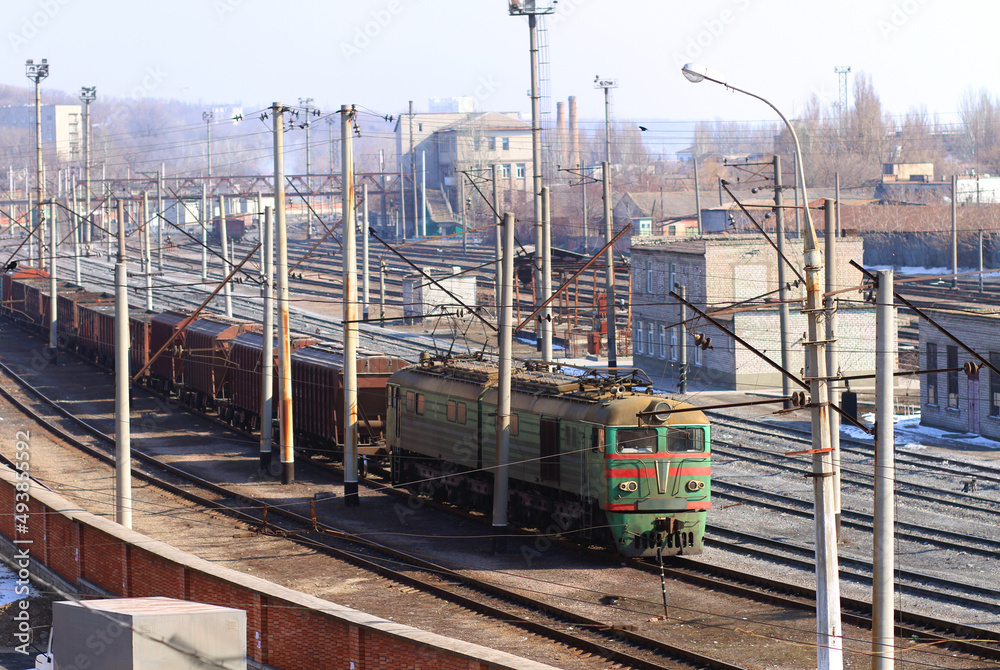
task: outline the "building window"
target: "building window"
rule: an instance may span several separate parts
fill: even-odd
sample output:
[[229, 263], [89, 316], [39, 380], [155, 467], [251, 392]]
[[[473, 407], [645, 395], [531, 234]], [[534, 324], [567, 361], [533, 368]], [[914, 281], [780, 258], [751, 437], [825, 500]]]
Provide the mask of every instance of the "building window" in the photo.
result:
[[649, 323], [647, 327], [647, 350], [649, 355], [651, 356], [655, 355], [654, 334], [654, 323]]
[[661, 324], [659, 331], [659, 357], [664, 360], [667, 356], [667, 327], [662, 325]]
[[510, 144], [509, 137], [503, 137], [501, 138], [502, 150], [507, 152], [510, 148]]
[[653, 263], [650, 261], [645, 261], [645, 292], [650, 295], [653, 291]]
[[678, 347], [678, 326], [670, 327], [669, 361], [677, 361], [678, 359], [677, 351]]
[[[990, 370], [990, 416], [1000, 416], [1000, 375]], [[990, 363], [995, 367], [1000, 368], [1000, 353], [990, 351], [989, 356]]]
[[692, 348], [693, 354], [693, 364], [696, 366], [702, 366], [702, 350], [700, 346], [696, 346]]
[[668, 280], [668, 284], [667, 291], [675, 290], [677, 281], [677, 274], [676, 263], [669, 263]]
[[643, 322], [638, 321], [636, 322], [634, 339], [635, 345], [635, 353], [639, 354], [643, 354]]
[[[927, 389], [927, 404], [932, 405], [938, 405], [938, 374], [933, 372], [927, 374], [925, 378]], [[937, 369], [938, 365], [937, 347], [937, 343], [927, 343], [926, 352], [925, 368], [931, 370]]]
[[418, 123], [418, 132], [422, 132], [423, 130], [422, 123]]
[[501, 177], [505, 179], [509, 179], [511, 174], [510, 165], [506, 164], [501, 164], [500, 169]]
[[516, 169], [516, 178], [520, 179], [524, 179], [526, 174], [526, 167], [524, 163], [520, 164], [517, 164]]
[[947, 373], [948, 394], [947, 403], [947, 408], [957, 409], [959, 406], [959, 373], [957, 369], [959, 367], [958, 360], [958, 350], [957, 346], [946, 346], [947, 368], [953, 369]]
[[497, 143], [496, 142], [496, 137], [489, 137], [488, 147], [490, 151], [495, 151]]

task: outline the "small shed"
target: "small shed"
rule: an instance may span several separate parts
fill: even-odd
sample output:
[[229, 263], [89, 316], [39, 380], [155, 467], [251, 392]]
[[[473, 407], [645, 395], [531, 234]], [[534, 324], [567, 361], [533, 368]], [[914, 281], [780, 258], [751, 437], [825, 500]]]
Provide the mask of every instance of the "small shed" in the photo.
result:
[[476, 306], [476, 277], [471, 274], [462, 274], [461, 267], [455, 266], [448, 270], [426, 268], [422, 271], [428, 276], [415, 273], [403, 277], [403, 287], [404, 318], [407, 323], [419, 322], [424, 316], [453, 312], [464, 307], [470, 308]]

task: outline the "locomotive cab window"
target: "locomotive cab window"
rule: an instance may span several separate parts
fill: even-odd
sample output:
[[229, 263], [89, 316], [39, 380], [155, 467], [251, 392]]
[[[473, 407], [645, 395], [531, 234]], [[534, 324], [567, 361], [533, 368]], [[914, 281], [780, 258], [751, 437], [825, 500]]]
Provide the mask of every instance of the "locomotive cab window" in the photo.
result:
[[653, 454], [657, 452], [657, 445], [658, 437], [656, 428], [636, 428], [634, 429], [619, 429], [617, 432], [617, 452], [620, 454]]
[[405, 410], [412, 413], [415, 409], [415, 393], [411, 391], [407, 391], [405, 395]]
[[425, 408], [425, 398], [424, 394], [416, 394], [416, 415], [423, 415]]
[[693, 427], [686, 427], [680, 428], [668, 427], [667, 438], [667, 451], [671, 453], [702, 452], [705, 450], [704, 432], [701, 428]]

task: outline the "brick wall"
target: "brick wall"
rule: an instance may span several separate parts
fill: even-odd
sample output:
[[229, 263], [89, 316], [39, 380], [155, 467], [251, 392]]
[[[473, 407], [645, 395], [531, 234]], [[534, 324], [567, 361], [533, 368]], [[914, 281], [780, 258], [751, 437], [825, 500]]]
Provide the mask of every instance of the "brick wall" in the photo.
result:
[[[0, 550], [9, 558], [14, 552], [13, 539], [31, 539], [32, 560], [73, 585], [84, 578], [110, 593], [124, 597], [164, 596], [241, 609], [247, 611], [248, 659], [285, 670], [346, 669], [353, 663], [356, 670], [410, 669], [419, 670], [553, 670], [550, 666], [530, 661], [506, 653], [430, 633], [382, 619], [308, 595], [203, 560], [104, 519], [78, 510], [58, 495], [33, 484], [28, 533], [15, 535], [13, 514], [0, 514]], [[14, 508], [15, 476], [8, 468], [0, 468], [0, 505], [9, 510]]]

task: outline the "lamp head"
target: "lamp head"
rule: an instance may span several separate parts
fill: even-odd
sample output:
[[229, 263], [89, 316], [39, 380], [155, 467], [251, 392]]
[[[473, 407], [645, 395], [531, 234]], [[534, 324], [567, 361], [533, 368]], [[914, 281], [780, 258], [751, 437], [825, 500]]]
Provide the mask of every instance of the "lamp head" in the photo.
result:
[[689, 82], [698, 83], [706, 79], [722, 85], [727, 86], [724, 76], [719, 73], [704, 66], [694, 63], [688, 63], [681, 68], [682, 73]]

